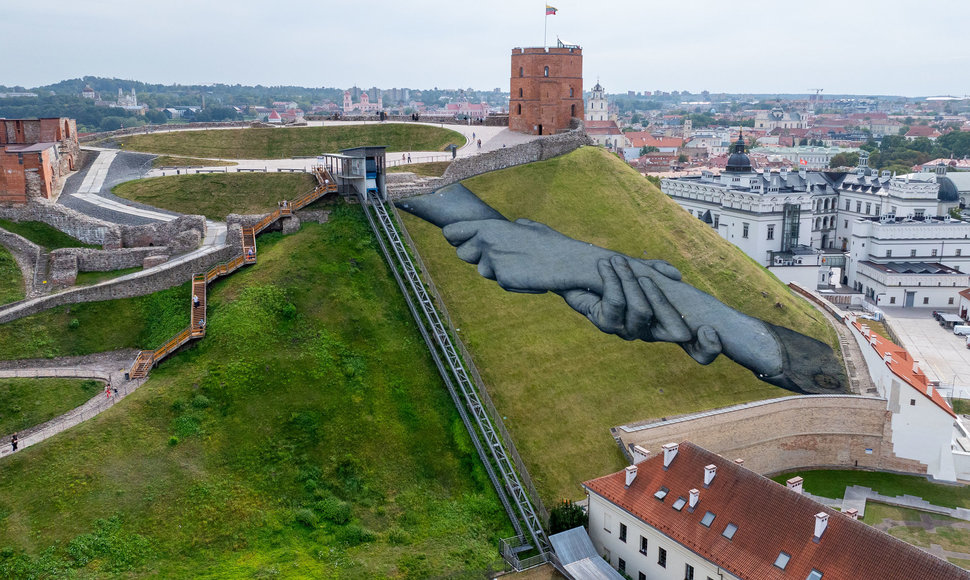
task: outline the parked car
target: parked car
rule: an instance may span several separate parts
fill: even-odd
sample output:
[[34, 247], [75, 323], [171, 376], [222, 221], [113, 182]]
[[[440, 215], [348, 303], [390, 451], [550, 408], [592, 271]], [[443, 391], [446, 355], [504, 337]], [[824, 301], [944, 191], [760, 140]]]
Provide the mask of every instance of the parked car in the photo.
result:
[[970, 325], [956, 325], [953, 329], [954, 334], [959, 335], [970, 336]]

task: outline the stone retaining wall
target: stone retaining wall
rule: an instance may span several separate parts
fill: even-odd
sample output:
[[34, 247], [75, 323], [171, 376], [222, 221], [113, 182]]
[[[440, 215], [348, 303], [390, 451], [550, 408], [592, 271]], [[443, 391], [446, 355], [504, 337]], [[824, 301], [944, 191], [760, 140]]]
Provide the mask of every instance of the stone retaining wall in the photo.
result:
[[916, 461], [896, 457], [893, 451], [891, 425], [885, 399], [856, 396], [808, 395], [781, 398], [647, 424], [615, 427], [612, 432], [629, 456], [632, 445], [639, 445], [657, 454], [664, 443], [688, 440], [728, 459], [743, 458], [746, 467], [762, 474], [776, 473], [812, 467], [854, 467], [926, 474], [927, 466]]
[[35, 200], [25, 205], [0, 207], [0, 217], [16, 222], [33, 221], [41, 222], [51, 226], [87, 244], [97, 244], [109, 249], [122, 247], [120, 227], [115, 224], [94, 218], [58, 204], [39, 200]]
[[[227, 261], [240, 253], [239, 243], [220, 248], [211, 252], [143, 275], [133, 274], [134, 278], [125, 277], [108, 281], [92, 286], [70, 289], [56, 294], [10, 304], [0, 310], [0, 323], [4, 323], [55, 307], [67, 304], [111, 300], [146, 295], [181, 284], [191, 279], [193, 274], [203, 272], [219, 262]], [[240, 237], [237, 229], [235, 238]]]
[[56, 260], [58, 256], [67, 254], [75, 256], [77, 262], [77, 270], [83, 272], [93, 271], [104, 272], [144, 266], [145, 259], [150, 256], [169, 256], [169, 249], [165, 246], [157, 246], [155, 247], [125, 248], [113, 250], [101, 250], [82, 248], [61, 248], [51, 252], [52, 259]]
[[206, 221], [203, 215], [184, 215], [167, 222], [158, 222], [136, 226], [120, 226], [122, 248], [134, 248], [160, 246], [168, 246], [173, 253], [178, 254], [193, 250], [198, 247], [204, 236], [206, 229]]
[[539, 138], [529, 142], [468, 157], [458, 158], [451, 163], [441, 178], [427, 181], [419, 188], [406, 188], [389, 194], [390, 197], [398, 198], [429, 193], [444, 186], [464, 180], [477, 175], [510, 167], [550, 159], [570, 152], [582, 146], [595, 144], [586, 134], [584, 128], [580, 127], [557, 135]]
[[33, 284], [36, 266], [42, 253], [42, 248], [19, 235], [0, 229], [0, 245], [4, 246], [11, 253], [21, 271], [24, 282], [25, 295], [29, 296], [33, 291]]

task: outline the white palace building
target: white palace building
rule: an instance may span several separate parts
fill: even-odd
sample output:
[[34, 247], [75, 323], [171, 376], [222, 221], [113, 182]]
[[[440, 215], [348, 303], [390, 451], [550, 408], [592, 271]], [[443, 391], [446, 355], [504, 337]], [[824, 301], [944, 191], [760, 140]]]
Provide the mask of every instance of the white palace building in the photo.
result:
[[860, 165], [853, 173], [818, 171], [755, 171], [744, 151], [744, 140], [739, 138], [724, 170], [719, 175], [705, 170], [701, 175], [662, 179], [661, 189], [688, 212], [713, 227], [721, 235], [778, 276], [784, 282], [795, 281], [807, 287], [827, 287], [838, 281], [864, 294], [872, 304], [929, 307], [954, 307], [960, 291], [970, 284], [970, 223], [949, 217], [950, 210], [960, 205], [959, 189], [943, 171], [896, 176], [868, 169], [865, 151], [860, 159]]

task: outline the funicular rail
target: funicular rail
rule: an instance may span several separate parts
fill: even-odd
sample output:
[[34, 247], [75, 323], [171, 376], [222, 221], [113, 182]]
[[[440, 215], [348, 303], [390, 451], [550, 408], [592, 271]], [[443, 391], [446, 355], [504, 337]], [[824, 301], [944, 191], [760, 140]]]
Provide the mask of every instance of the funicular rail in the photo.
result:
[[[463, 418], [483, 462], [518, 533], [523, 536], [519, 522], [524, 523], [537, 551], [541, 555], [551, 550], [540, 520], [505, 450], [505, 446], [494, 428], [491, 420], [436, 310], [383, 202], [375, 197], [364, 194], [359, 197], [368, 220], [412, 310], [431, 352]], [[411, 292], [417, 300], [427, 322], [428, 330], [411, 302]], [[504, 483], [504, 490], [494, 476], [493, 464], [497, 467]], [[505, 495], [506, 489], [519, 514], [512, 513]], [[443, 355], [450, 372], [446, 372], [439, 358], [439, 353]], [[455, 394], [451, 378], [457, 383], [461, 398]], [[467, 420], [466, 408], [474, 418], [474, 424]], [[376, 223], [367, 207], [372, 207], [377, 219]], [[484, 441], [488, 450], [487, 455], [479, 441]], [[385, 238], [390, 243], [391, 251], [384, 243]], [[405, 286], [401, 273], [408, 282]]]

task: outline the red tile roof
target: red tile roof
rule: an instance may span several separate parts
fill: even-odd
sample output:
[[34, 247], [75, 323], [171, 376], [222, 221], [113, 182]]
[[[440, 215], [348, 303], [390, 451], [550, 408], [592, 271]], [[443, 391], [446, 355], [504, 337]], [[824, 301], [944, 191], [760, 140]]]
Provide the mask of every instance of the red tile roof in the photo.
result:
[[941, 134], [935, 127], [915, 125], [911, 127], [905, 136], [910, 137], [939, 137]]
[[[929, 382], [928, 377], [920, 370], [914, 373], [913, 368], [914, 360], [905, 349], [895, 344], [888, 339], [871, 330], [869, 335], [877, 337], [877, 346], [872, 346], [870, 337], [870, 347], [882, 357], [886, 354], [891, 354], [892, 363], [888, 363], [892, 372], [898, 377], [932, 401], [952, 417], [956, 419], [956, 415], [936, 388], [932, 388], [932, 394], [927, 393]], [[861, 333], [862, 324], [856, 319], [852, 324]]]
[[631, 141], [631, 147], [637, 147], [652, 146], [665, 148], [670, 147], [678, 148], [684, 145], [683, 139], [674, 137], [655, 137], [648, 132], [643, 131], [639, 132], [632, 132], [626, 133], [626, 137]]
[[[928, 579], [970, 579], [970, 573], [889, 535], [840, 513], [689, 442], [683, 442], [668, 469], [663, 470], [663, 452], [639, 464], [636, 479], [626, 488], [624, 471], [585, 482], [587, 490], [610, 501], [699, 555], [738, 577], [749, 579], [801, 580], [807, 578], [813, 568], [823, 573], [824, 580], [894, 579], [905, 580]], [[692, 513], [686, 508], [677, 512], [670, 506], [678, 497], [689, 498], [689, 489], [700, 489], [699, 502]], [[829, 514], [827, 526], [817, 544], [813, 540], [816, 513]], [[717, 466], [717, 474], [707, 489], [703, 485], [705, 465]], [[774, 562], [782, 550], [791, 556], [785, 571], [775, 567]], [[721, 534], [729, 522], [735, 524], [738, 529], [730, 541]], [[708, 510], [716, 515], [712, 525], [706, 528], [700, 522]], [[662, 485], [670, 490], [664, 501], [653, 497]]]
[[969, 288], [959, 292], [959, 295], [970, 300], [970, 288]]

